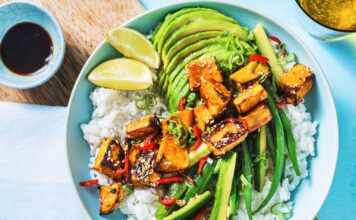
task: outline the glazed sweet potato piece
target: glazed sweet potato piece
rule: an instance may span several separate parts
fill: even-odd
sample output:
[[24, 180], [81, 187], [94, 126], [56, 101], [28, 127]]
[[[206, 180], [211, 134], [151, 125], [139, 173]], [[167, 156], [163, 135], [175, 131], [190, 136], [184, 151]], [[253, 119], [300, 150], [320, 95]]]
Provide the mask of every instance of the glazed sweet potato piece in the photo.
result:
[[205, 82], [200, 88], [200, 95], [202, 99], [203, 99], [207, 107], [210, 114], [214, 117], [220, 114], [226, 107], [231, 98], [231, 92], [222, 84], [218, 82], [210, 80], [210, 81]]
[[98, 155], [96, 156], [93, 168], [99, 172], [115, 179], [121, 179], [121, 176], [120, 176], [115, 173], [116, 171], [124, 166], [123, 160], [125, 156], [125, 152], [118, 142], [110, 138], [104, 138], [101, 143]]
[[248, 112], [246, 116], [240, 117], [240, 118], [246, 122], [248, 129], [249, 132], [252, 132], [263, 126], [269, 122], [272, 118], [271, 112], [270, 111], [267, 105], [263, 103], [260, 104]]
[[243, 141], [247, 137], [248, 133], [246, 126], [243, 121], [233, 118], [229, 118], [222, 121], [211, 127], [211, 131], [208, 131], [202, 134], [203, 139], [209, 146], [212, 151], [215, 155], [220, 155], [224, 154], [236, 146]]
[[122, 187], [122, 183], [118, 182], [114, 182], [113, 184], [107, 185], [103, 185], [99, 186], [100, 202], [100, 215], [103, 215], [108, 214], [112, 212], [118, 207], [124, 196], [124, 193]]
[[231, 75], [230, 74], [230, 79], [234, 81], [240, 88], [247, 85], [252, 83], [258, 80], [263, 74], [267, 74], [269, 70], [267, 64], [261, 63], [259, 63], [255, 61], [251, 61], [245, 66], [237, 71]]
[[196, 60], [189, 63], [185, 66], [185, 69], [188, 76], [190, 90], [195, 90], [200, 87], [201, 83], [206, 81], [213, 80], [217, 82], [223, 82], [223, 79], [221, 73], [219, 69], [216, 61], [214, 57], [210, 57], [202, 60]]
[[186, 110], [176, 112], [175, 114], [163, 120], [162, 121], [161, 126], [162, 124], [162, 134], [164, 135], [168, 133], [169, 120], [173, 120], [178, 122], [177, 123], [181, 124], [187, 128], [190, 127], [192, 127], [194, 122], [194, 116], [193, 109], [184, 109]]
[[146, 117], [130, 123], [126, 125], [126, 133], [128, 138], [135, 139], [142, 139], [144, 138], [155, 131], [159, 130], [160, 123], [158, 118], [155, 116], [150, 116]]
[[210, 114], [208, 109], [205, 105], [201, 105], [194, 108], [194, 114], [195, 120], [199, 128], [203, 133], [205, 130], [207, 125], [211, 124], [214, 120], [213, 116]]
[[130, 171], [130, 176], [131, 184], [135, 186], [155, 186], [156, 181], [161, 178], [161, 174], [157, 173], [153, 170], [156, 154], [155, 156], [155, 151], [137, 151], [136, 147], [131, 147], [129, 154], [129, 158], [130, 164], [132, 168]]
[[181, 171], [189, 167], [188, 153], [188, 149], [186, 148], [182, 148], [178, 146], [178, 141], [171, 135], [167, 135], [165, 136], [164, 136], [157, 153], [155, 171], [163, 173], [169, 173]]
[[233, 101], [233, 103], [236, 109], [239, 114], [243, 114], [245, 113], [251, 109], [259, 103], [267, 98], [267, 93], [261, 85], [257, 83], [254, 84], [248, 87], [239, 94], [238, 95]]
[[301, 102], [305, 95], [309, 92], [313, 85], [315, 77], [312, 71], [306, 66], [302, 64], [297, 64], [291, 68], [283, 77], [278, 84], [285, 95], [286, 99], [286, 102], [292, 104], [297, 105]]

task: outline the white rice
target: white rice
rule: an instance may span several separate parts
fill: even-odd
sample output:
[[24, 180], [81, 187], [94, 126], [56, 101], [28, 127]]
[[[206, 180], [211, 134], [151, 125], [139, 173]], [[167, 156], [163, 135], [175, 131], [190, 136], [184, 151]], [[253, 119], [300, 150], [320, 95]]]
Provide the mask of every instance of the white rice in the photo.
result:
[[[123, 141], [124, 135], [124, 128], [127, 123], [142, 118], [147, 114], [143, 111], [135, 108], [135, 97], [141, 97], [149, 92], [147, 90], [141, 91], [119, 91], [102, 88], [96, 88], [92, 93], [90, 97], [93, 103], [94, 109], [91, 121], [87, 124], [81, 125], [85, 138], [90, 146], [90, 155], [89, 166], [91, 169], [102, 138], [107, 137], [113, 137]], [[284, 180], [273, 198], [269, 203], [260, 213], [256, 214], [253, 218], [257, 220], [262, 219], [277, 219], [276, 216], [270, 213], [270, 207], [277, 202], [287, 202], [292, 208], [291, 196], [291, 192], [297, 187], [301, 180], [308, 176], [307, 163], [308, 156], [314, 156], [314, 136], [316, 132], [317, 123], [312, 121], [311, 116], [306, 110], [305, 106], [301, 103], [296, 107], [292, 105], [287, 105], [284, 109], [292, 124], [294, 136], [296, 140], [297, 147], [298, 161], [302, 175], [298, 178], [295, 174], [291, 162], [287, 157]], [[121, 202], [119, 207], [121, 212], [128, 215], [130, 219], [137, 219], [141, 220], [150, 219], [154, 219], [154, 215], [158, 202], [158, 197], [154, 189], [144, 188], [135, 188], [133, 193], [129, 195]], [[253, 209], [257, 208], [259, 204], [266, 196], [271, 183], [270, 175], [262, 192], [253, 191]], [[106, 184], [111, 182], [110, 178], [103, 175], [92, 169], [90, 174], [92, 178], [99, 178], [99, 184]], [[157, 104], [152, 110], [152, 112], [161, 114], [166, 117], [167, 113], [160, 97]], [[244, 203], [242, 199], [237, 219], [248, 219]]]

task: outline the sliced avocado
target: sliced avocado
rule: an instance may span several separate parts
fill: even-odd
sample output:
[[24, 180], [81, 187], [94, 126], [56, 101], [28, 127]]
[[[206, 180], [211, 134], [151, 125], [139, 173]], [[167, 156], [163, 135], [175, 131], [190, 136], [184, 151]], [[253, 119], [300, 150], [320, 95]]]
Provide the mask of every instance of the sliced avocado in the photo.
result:
[[205, 39], [212, 38], [219, 36], [221, 34], [226, 33], [228, 32], [216, 31], [207, 31], [205, 32], [200, 32], [186, 37], [182, 39], [177, 42], [170, 48], [168, 48], [168, 51], [162, 51], [162, 59], [164, 64], [168, 63], [175, 54], [184, 48], [196, 42], [198, 42]]
[[164, 83], [166, 79], [166, 75], [164, 71], [162, 70], [161, 69], [158, 73], [158, 78], [159, 78], [157, 83], [157, 87], [161, 90], [162, 90]]
[[177, 77], [177, 78], [169, 89], [170, 89], [167, 93], [170, 101], [175, 100], [176, 96], [180, 93], [184, 86], [188, 84], [188, 76], [187, 78], [185, 70], [182, 70], [182, 71], [179, 76], [181, 77]]
[[199, 32], [208, 31], [225, 31], [230, 32], [235, 34], [242, 40], [247, 41], [248, 39], [248, 32], [246, 28], [244, 28], [237, 24], [233, 24], [220, 19], [205, 19], [203, 20], [196, 20], [192, 22], [182, 26], [169, 37], [164, 43], [163, 51], [164, 50], [168, 50], [174, 43], [183, 38], [189, 35], [191, 35]]
[[171, 100], [170, 101], [168, 108], [170, 113], [176, 112], [178, 110], [178, 106], [180, 101], [183, 97], [187, 96], [189, 92], [189, 85], [187, 84], [185, 84], [183, 88], [178, 94], [178, 96], [176, 96]]
[[217, 11], [212, 9], [204, 8], [200, 8], [200, 10], [195, 11], [191, 11], [175, 17], [175, 19], [168, 24], [164, 29], [158, 41], [157, 49], [159, 53], [162, 51], [163, 46], [165, 42], [168, 38], [170, 36], [180, 27], [184, 25], [197, 20], [212, 19], [216, 19], [230, 23], [235, 24], [237, 24], [236, 20], [232, 18], [228, 17]]
[[157, 48], [157, 46], [162, 34], [168, 25], [176, 18], [184, 14], [191, 12], [200, 10], [200, 8], [184, 8], [186, 9], [182, 9], [172, 14], [168, 14], [165, 18], [161, 25], [158, 26], [152, 35], [153, 44], [154, 48], [158, 49]]
[[172, 82], [169, 82], [168, 89], [165, 94], [166, 94], [165, 100], [171, 99], [174, 94], [176, 94], [177, 95], [179, 91], [177, 87], [177, 85], [182, 81], [186, 81], [187, 83], [187, 77], [185, 72], [184, 69], [183, 69]]
[[187, 219], [193, 218], [190, 216], [201, 208], [209, 201], [213, 198], [212, 194], [208, 191], [207, 191], [203, 193], [203, 194], [195, 196], [196, 197], [191, 198], [185, 206], [176, 211], [175, 211], [170, 215], [164, 218], [164, 220]]
[[232, 35], [227, 34], [227, 36], [224, 35], [218, 36], [214, 38], [205, 39], [190, 45], [179, 52], [163, 67], [168, 73], [172, 71], [178, 64], [180, 60], [181, 60], [190, 54], [204, 47], [214, 44], [225, 44], [232, 39], [231, 37]]

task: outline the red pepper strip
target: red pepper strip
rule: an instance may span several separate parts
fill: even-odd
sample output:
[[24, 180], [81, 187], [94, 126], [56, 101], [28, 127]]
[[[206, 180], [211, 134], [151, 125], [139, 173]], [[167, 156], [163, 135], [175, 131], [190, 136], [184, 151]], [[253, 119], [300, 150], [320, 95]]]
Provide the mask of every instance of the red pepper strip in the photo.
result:
[[129, 165], [129, 161], [128, 156], [125, 156], [124, 161], [125, 165], [123, 169], [118, 169], [116, 172], [117, 175], [121, 175], [127, 172], [128, 172]]
[[265, 63], [269, 61], [269, 59], [261, 55], [257, 54], [253, 54], [249, 57], [249, 61], [254, 61], [256, 60], [262, 63]]
[[273, 36], [269, 36], [269, 39], [277, 43], [278, 44], [282, 43], [281, 42], [281, 40], [277, 37]]
[[156, 185], [164, 184], [168, 183], [177, 182], [181, 182], [184, 180], [180, 177], [172, 177], [168, 178], [160, 179], [156, 181]]
[[201, 142], [201, 134], [200, 130], [197, 125], [194, 125], [193, 128], [194, 135], [197, 139], [197, 140], [194, 145], [190, 148], [190, 151], [194, 151], [198, 149], [201, 144], [202, 140]]
[[99, 180], [98, 182], [98, 179], [92, 179], [92, 180], [80, 182], [80, 185], [86, 187], [98, 184]]
[[286, 103], [284, 99], [280, 101], [281, 102], [276, 103], [276, 107], [278, 108], [282, 108], [285, 103]]
[[146, 137], [146, 139], [144, 141], [143, 145], [148, 145], [151, 140], [158, 134], [158, 130], [154, 131], [153, 133]]
[[159, 202], [160, 200], [161, 204], [168, 206], [169, 206], [173, 204], [177, 201], [177, 198], [165, 196], [161, 196], [160, 198], [159, 196]]
[[201, 220], [202, 218], [203, 217], [207, 215], [208, 213], [209, 215], [209, 208], [205, 208], [203, 209], [198, 212], [194, 218], [194, 220]]
[[198, 175], [200, 175], [206, 162], [208, 158], [207, 156], [202, 158], [201, 158], [199, 162], [198, 169]]
[[187, 101], [186, 97], [183, 97], [179, 102], [178, 109], [179, 111], [183, 111], [184, 109], [184, 105], [185, 105]]
[[141, 151], [141, 150], [145, 151], [149, 150], [153, 150], [159, 145], [155, 142], [152, 142], [152, 143], [144, 145], [137, 146], [137, 150]]
[[182, 172], [180, 174], [185, 178], [193, 185], [195, 185], [195, 183], [194, 179], [189, 176], [186, 174]]

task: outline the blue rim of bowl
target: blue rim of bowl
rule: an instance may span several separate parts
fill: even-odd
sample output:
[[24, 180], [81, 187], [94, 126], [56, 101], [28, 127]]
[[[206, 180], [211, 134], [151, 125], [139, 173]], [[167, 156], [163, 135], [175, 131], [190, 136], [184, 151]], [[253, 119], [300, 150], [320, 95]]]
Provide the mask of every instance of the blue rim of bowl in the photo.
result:
[[[338, 119], [334, 99], [329, 84], [321, 67], [319, 63], [314, 56], [310, 50], [298, 35], [297, 32], [286, 26], [286, 25], [279, 22], [278, 23], [274, 21], [263, 13], [258, 12], [241, 5], [237, 3], [230, 3], [225, 0], [213, 1], [206, 0], [204, 1], [189, 1], [177, 3], [172, 3], [157, 7], [147, 10], [140, 14], [132, 18], [119, 26], [124, 27], [126, 26], [135, 20], [148, 14], [162, 9], [177, 6], [193, 3], [203, 4], [208, 3], [215, 3], [224, 5], [228, 6], [237, 7], [242, 9], [259, 15], [269, 21], [273, 23], [277, 26], [291, 34], [299, 41], [303, 48], [309, 55], [313, 59], [311, 60], [317, 68], [318, 75], [319, 75], [322, 83], [326, 85], [327, 90], [324, 94], [331, 103], [331, 111], [335, 118], [336, 126], [335, 125], [336, 133], [335, 131], [337, 141], [336, 146], [336, 156], [334, 161], [330, 161], [332, 164], [333, 169], [331, 174], [332, 178], [326, 183], [327, 188], [328, 188], [327, 192], [320, 196], [323, 198], [320, 201], [311, 212], [312, 213], [311, 220], [315, 217], [323, 204], [329, 192], [334, 178], [338, 156], [339, 144], [339, 136]], [[80, 79], [84, 76], [84, 71], [88, 65], [88, 60], [91, 60], [95, 55], [98, 50], [105, 44], [105, 40], [102, 40], [89, 57], [86, 62], [82, 68], [73, 88], [68, 104], [67, 122], [66, 131], [66, 143], [67, 165], [67, 171], [70, 173], [72, 182], [72, 188], [76, 193], [82, 207], [87, 217], [92, 218], [86, 206], [84, 206], [78, 191], [75, 186], [76, 182], [74, 180], [74, 176], [71, 170], [71, 165], [69, 160], [68, 141], [68, 134], [69, 124], [71, 113], [70, 115], [72, 103], [75, 101], [74, 96], [76, 90], [79, 84]]]
[[12, 1], [6, 3], [0, 4], [0, 8], [9, 6], [10, 5], [19, 3], [31, 5], [33, 7], [43, 12], [48, 16], [55, 26], [55, 30], [58, 30], [59, 38], [60, 38], [60, 42], [63, 46], [61, 51], [59, 51], [59, 57], [56, 63], [51, 71], [43, 78], [41, 80], [35, 81], [23, 86], [17, 86], [14, 84], [9, 85], [5, 83], [1, 82], [0, 83], [2, 85], [15, 89], [29, 89], [37, 87], [42, 85], [48, 81], [57, 73], [63, 62], [66, 50], [66, 45], [62, 27], [61, 26], [55, 17], [47, 10], [41, 6], [37, 4], [27, 1]]

